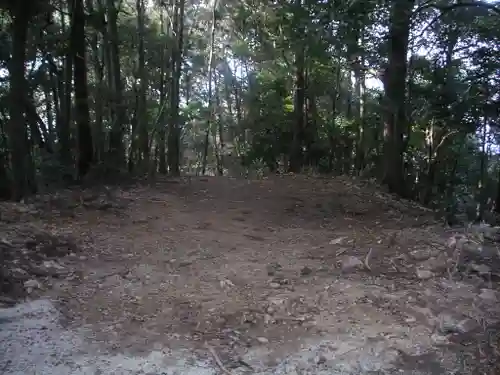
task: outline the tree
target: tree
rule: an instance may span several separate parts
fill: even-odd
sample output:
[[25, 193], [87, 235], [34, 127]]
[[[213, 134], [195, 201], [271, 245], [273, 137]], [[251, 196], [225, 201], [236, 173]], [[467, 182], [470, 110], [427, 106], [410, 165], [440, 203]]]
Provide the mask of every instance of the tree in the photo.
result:
[[74, 177], [94, 176], [98, 169], [104, 177], [114, 173], [170, 173], [234, 174], [234, 165], [271, 171], [288, 170], [299, 173], [308, 167], [320, 172], [380, 178], [390, 191], [443, 211], [456, 212], [467, 202], [481, 208], [473, 216], [480, 220], [498, 198], [498, 158], [495, 151], [498, 142], [499, 60], [498, 4], [476, 1], [416, 1], [382, 3], [371, 0], [320, 2], [296, 0], [226, 2], [222, 8], [217, 1], [182, 0], [156, 1], [148, 7], [144, 0], [40, 0], [31, 12], [24, 12], [26, 3], [3, 0], [4, 20], [11, 26], [0, 60], [9, 73], [0, 87], [0, 192], [19, 200], [47, 181], [69, 182]]

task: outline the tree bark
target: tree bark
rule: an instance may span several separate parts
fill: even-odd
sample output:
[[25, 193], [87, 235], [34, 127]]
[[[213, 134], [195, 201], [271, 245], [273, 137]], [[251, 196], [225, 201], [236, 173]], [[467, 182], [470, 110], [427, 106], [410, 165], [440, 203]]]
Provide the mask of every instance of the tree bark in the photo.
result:
[[112, 106], [112, 125], [110, 133], [109, 148], [111, 160], [116, 168], [125, 167], [125, 152], [123, 140], [125, 121], [126, 114], [123, 101], [123, 84], [121, 78], [121, 71], [119, 53], [119, 42], [117, 21], [118, 15], [118, 9], [116, 9], [114, 0], [107, 0], [108, 19], [107, 20], [108, 29], [106, 34], [109, 41], [109, 46], [104, 46], [109, 49], [109, 60], [108, 73], [113, 95]]
[[10, 79], [10, 89], [9, 96], [10, 100], [9, 111], [9, 119], [6, 125], [6, 131], [11, 160], [12, 177], [11, 186], [11, 198], [14, 200], [20, 200], [31, 192], [33, 177], [29, 175], [32, 168], [31, 163], [32, 163], [27, 140], [25, 110], [26, 112], [25, 99], [25, 95], [27, 88], [25, 77], [25, 66], [26, 54], [27, 32], [30, 19], [26, 11], [23, 6], [23, 2], [19, 1], [11, 10], [12, 20], [12, 37], [13, 41], [12, 56], [8, 64]]
[[69, 0], [72, 13], [70, 49], [72, 53], [74, 68], [75, 115], [77, 127], [78, 145], [78, 159], [77, 163], [78, 175], [80, 181], [88, 172], [93, 161], [93, 153], [92, 130], [90, 124], [90, 120], [88, 100], [87, 70], [86, 57], [85, 24], [85, 16], [83, 0]]
[[406, 130], [406, 111], [405, 107], [406, 95], [407, 57], [409, 40], [410, 18], [415, 0], [400, 1], [394, 0], [392, 4], [390, 22], [388, 64], [384, 77], [385, 99], [385, 117], [384, 140], [383, 158], [384, 170], [383, 181], [388, 187], [390, 192], [403, 196], [406, 195], [404, 172], [404, 134]]
[[[304, 126], [304, 115], [305, 93], [305, 46], [300, 42], [295, 57], [295, 85], [294, 108], [294, 113], [295, 123], [293, 129], [293, 134], [289, 164], [289, 171], [295, 173], [300, 171], [303, 161], [302, 149]], [[302, 6], [301, 0], [296, 0], [296, 14]], [[299, 18], [297, 14], [295, 18]], [[299, 19], [298, 22], [302, 22]]]
[[209, 74], [208, 81], [208, 110], [209, 112], [207, 121], [207, 125], [204, 142], [204, 149], [202, 163], [202, 176], [206, 173], [207, 162], [208, 157], [209, 141], [209, 136], [211, 128], [213, 122], [214, 114], [212, 93], [213, 73], [213, 64], [216, 23], [216, 18], [217, 0], [214, 0], [212, 11], [212, 21], [210, 41], [210, 45], [208, 65]]
[[169, 128], [168, 141], [167, 160], [170, 174], [176, 176], [180, 176], [180, 122], [179, 110], [180, 98], [180, 81], [182, 73], [182, 62], [184, 23], [184, 18], [185, 0], [176, 0], [176, 6], [174, 27], [177, 38], [175, 46], [172, 52], [172, 77], [170, 110], [171, 112]]
[[139, 79], [138, 97], [137, 124], [139, 131], [139, 143], [142, 156], [142, 166], [145, 172], [148, 169], [149, 160], [150, 156], [149, 145], [148, 124], [146, 92], [147, 90], [148, 80], [145, 63], [145, 50], [144, 46], [145, 30], [145, 13], [144, 0], [137, 0], [136, 3], [137, 16], [138, 34], [138, 73], [137, 75]]

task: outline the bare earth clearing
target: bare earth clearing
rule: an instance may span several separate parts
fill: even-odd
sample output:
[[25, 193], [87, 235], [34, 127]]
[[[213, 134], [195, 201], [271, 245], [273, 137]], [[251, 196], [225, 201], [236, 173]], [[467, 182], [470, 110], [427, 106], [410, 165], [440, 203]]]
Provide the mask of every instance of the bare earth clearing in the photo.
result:
[[[60, 201], [73, 201], [72, 205], [52, 199], [19, 207], [15, 217], [0, 217], [0, 260], [14, 264], [9, 269], [18, 282], [8, 286], [5, 272], [0, 312], [0, 373], [11, 374], [427, 374], [495, 374], [500, 312], [497, 300], [498, 254], [492, 233], [467, 233], [450, 241], [456, 233], [435, 223], [429, 211], [393, 199], [371, 187], [349, 179], [285, 176], [253, 181], [225, 178], [198, 178], [142, 184], [91, 197], [72, 193]], [[8, 307], [12, 297], [26, 297], [31, 301]]]

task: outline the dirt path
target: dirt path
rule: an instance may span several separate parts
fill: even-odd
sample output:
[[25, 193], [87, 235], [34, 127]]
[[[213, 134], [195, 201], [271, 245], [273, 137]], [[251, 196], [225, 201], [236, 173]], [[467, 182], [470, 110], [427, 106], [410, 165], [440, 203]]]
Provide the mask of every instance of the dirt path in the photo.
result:
[[[72, 219], [60, 218], [42, 224], [74, 234], [84, 248], [84, 255], [69, 255], [61, 262], [72, 270], [71, 276], [52, 281], [52, 287], [43, 295], [47, 300], [0, 312], [5, 321], [2, 339], [18, 342], [8, 349], [16, 357], [5, 365], [5, 374], [21, 374], [29, 365], [38, 367], [36, 373], [113, 374], [211, 374], [215, 373], [286, 374], [442, 374], [446, 373], [479, 374], [482, 368], [491, 368], [493, 338], [483, 347], [482, 341], [499, 318], [494, 282], [475, 273], [451, 274], [454, 259], [445, 243], [451, 234], [436, 226], [427, 212], [387, 198], [371, 186], [362, 186], [346, 179], [326, 179], [286, 176], [257, 181], [216, 178], [157, 183], [153, 186], [140, 186], [120, 191], [120, 198], [128, 202], [126, 209], [113, 213], [86, 209]], [[29, 356], [18, 356], [29, 338], [48, 328], [41, 338], [52, 345], [39, 356], [65, 352], [56, 362], [44, 361], [44, 366]], [[47, 322], [47, 316], [56, 316], [55, 306], [63, 315]]]

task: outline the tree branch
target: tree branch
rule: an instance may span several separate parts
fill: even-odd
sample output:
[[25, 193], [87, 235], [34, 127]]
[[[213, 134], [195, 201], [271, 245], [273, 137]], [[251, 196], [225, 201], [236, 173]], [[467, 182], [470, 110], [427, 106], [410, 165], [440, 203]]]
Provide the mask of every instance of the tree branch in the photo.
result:
[[416, 14], [422, 12], [423, 10], [431, 8], [441, 10], [441, 16], [445, 14], [458, 8], [469, 7], [479, 7], [494, 11], [495, 13], [500, 14], [500, 8], [494, 4], [489, 3], [485, 1], [476, 0], [478, 1], [474, 1], [460, 2], [450, 5], [446, 6], [440, 6], [436, 4], [432, 4], [432, 2], [428, 1], [424, 4], [416, 9], [412, 14]]

